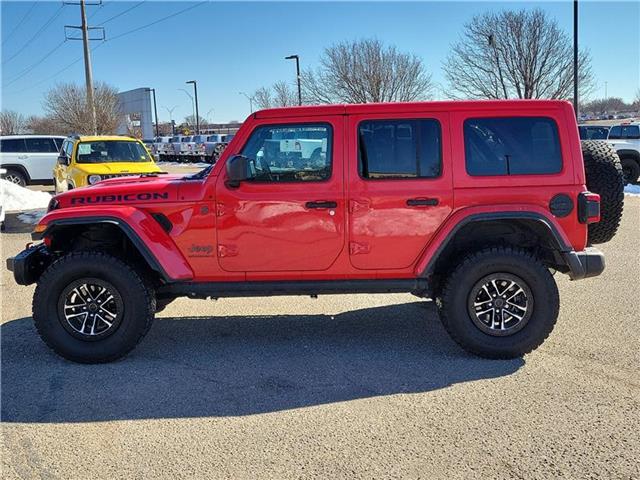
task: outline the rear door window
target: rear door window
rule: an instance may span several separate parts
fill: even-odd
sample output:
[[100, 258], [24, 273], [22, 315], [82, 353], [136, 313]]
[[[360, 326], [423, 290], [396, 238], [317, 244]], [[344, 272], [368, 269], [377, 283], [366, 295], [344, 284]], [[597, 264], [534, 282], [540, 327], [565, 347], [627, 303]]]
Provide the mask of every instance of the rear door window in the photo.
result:
[[621, 137], [621, 126], [617, 125], [619, 126], [613, 126], [610, 130], [609, 135], [609, 139], [620, 139]]
[[441, 135], [439, 121], [431, 119], [409, 119], [405, 120], [367, 120], [360, 123], [358, 127], [358, 165], [360, 177], [367, 179], [389, 179], [434, 178], [440, 176], [441, 166]]
[[27, 151], [25, 141], [25, 140], [21, 138], [19, 139], [4, 139], [0, 140], [0, 152], [11, 153], [24, 153]]
[[624, 139], [639, 139], [640, 137], [640, 127], [637, 125], [623, 125], [621, 131], [621, 137]]
[[544, 117], [505, 117], [501, 118], [483, 118], [467, 119], [464, 123], [465, 154], [467, 174], [474, 176], [549, 174], [559, 173], [562, 169], [562, 158], [557, 125], [552, 119]]
[[54, 138], [27, 138], [26, 143], [27, 151], [31, 153], [54, 153], [58, 151], [58, 149], [53, 139]]

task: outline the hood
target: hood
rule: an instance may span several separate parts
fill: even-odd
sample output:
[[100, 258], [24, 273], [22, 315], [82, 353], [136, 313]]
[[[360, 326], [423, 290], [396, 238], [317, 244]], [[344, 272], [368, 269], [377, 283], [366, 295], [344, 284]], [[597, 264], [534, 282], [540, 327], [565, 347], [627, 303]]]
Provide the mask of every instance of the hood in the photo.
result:
[[56, 208], [65, 208], [85, 205], [108, 204], [133, 204], [167, 202], [173, 202], [178, 200], [178, 191], [185, 182], [182, 175], [161, 175], [145, 177], [133, 176], [116, 178], [102, 181], [90, 186], [79, 188], [57, 195], [54, 199], [57, 203]]

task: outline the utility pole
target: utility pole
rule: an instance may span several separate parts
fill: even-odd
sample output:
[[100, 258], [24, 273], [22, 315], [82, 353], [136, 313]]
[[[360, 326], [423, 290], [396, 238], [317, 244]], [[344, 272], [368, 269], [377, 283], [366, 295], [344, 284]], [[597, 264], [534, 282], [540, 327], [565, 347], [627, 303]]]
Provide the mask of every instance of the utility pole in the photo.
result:
[[300, 106], [302, 105], [301, 86], [301, 79], [300, 70], [299, 59], [299, 55], [291, 55], [284, 58], [288, 60], [295, 59], [296, 63], [297, 84], [298, 94], [298, 105]]
[[[79, 3], [67, 2], [64, 4], [76, 5], [80, 5], [81, 21], [81, 26], [65, 26], [65, 34], [66, 39], [77, 40], [81, 38], [73, 37], [67, 37], [66, 32], [67, 28], [82, 30], [82, 35], [84, 58], [87, 106], [89, 110], [90, 118], [90, 125], [93, 135], [97, 134], [97, 123], [92, 73], [92, 69], [90, 51], [90, 41], [89, 30], [100, 30], [103, 36], [98, 40], [104, 40], [104, 29], [101, 27], [91, 27], [87, 25], [86, 10], [86, 0], [79, 0]], [[100, 5], [101, 1], [90, 3], [90, 5]]]
[[200, 134], [199, 121], [199, 111], [198, 100], [197, 87], [197, 83], [195, 80], [184, 82], [187, 84], [193, 84], [194, 89], [195, 101], [195, 113], [196, 119], [195, 117], [196, 125], [196, 134]]
[[573, 66], [574, 88], [574, 107], [576, 118], [578, 118], [579, 114], [579, 108], [578, 101], [579, 103], [578, 92], [578, 0], [574, 0], [573, 5], [573, 25], [574, 29], [573, 34]]

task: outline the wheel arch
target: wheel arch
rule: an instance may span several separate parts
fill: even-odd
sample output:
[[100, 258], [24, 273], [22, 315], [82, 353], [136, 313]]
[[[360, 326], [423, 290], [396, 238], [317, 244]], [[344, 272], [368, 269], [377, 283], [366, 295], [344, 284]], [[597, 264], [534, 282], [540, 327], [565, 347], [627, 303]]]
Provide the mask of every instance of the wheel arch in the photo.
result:
[[[153, 251], [149, 245], [154, 243], [153, 234], [167, 235], [161, 224], [152, 218], [145, 227], [139, 232], [124, 219], [115, 216], [101, 215], [92, 215], [69, 218], [50, 219], [47, 223], [44, 232], [31, 234], [33, 240], [47, 239], [53, 250], [61, 248], [71, 249], [80, 237], [86, 237], [87, 246], [93, 244], [98, 247], [102, 247], [101, 240], [107, 238], [113, 243], [121, 239], [126, 240], [133, 250], [150, 270], [163, 282], [168, 283], [179, 280], [189, 280], [193, 278], [193, 274], [185, 259], [172, 241], [170, 249], [166, 242], [161, 242], [165, 245], [161, 252]], [[151, 228], [156, 231], [150, 233]]]
[[1, 168], [9, 170], [10, 169], [16, 170], [24, 176], [28, 184], [31, 180], [31, 178], [27, 169], [24, 165], [18, 164], [1, 164], [0, 167]]
[[541, 213], [526, 211], [495, 211], [466, 215], [451, 228], [433, 251], [425, 265], [419, 272], [419, 277], [433, 279], [434, 285], [439, 283], [438, 278], [447, 273], [454, 260], [472, 251], [496, 245], [512, 245], [536, 251], [547, 266], [566, 272], [570, 270], [564, 254], [573, 250], [552, 221]]

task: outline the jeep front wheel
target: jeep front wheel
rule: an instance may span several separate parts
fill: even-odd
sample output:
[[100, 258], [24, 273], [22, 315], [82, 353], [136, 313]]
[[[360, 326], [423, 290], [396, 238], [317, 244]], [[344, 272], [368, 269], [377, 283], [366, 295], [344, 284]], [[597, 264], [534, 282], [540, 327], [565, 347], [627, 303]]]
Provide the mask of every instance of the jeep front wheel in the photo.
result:
[[120, 259], [101, 252], [88, 251], [68, 254], [53, 263], [43, 274], [38, 283], [33, 300], [33, 317], [37, 331], [46, 344], [61, 356], [73, 361], [83, 363], [101, 363], [115, 360], [125, 355], [135, 347], [149, 329], [156, 309], [154, 292], [145, 283], [140, 275]]
[[481, 357], [503, 359], [519, 357], [534, 350], [548, 337], [556, 322], [559, 308], [559, 295], [554, 279], [546, 267], [527, 251], [506, 247], [493, 247], [467, 256], [447, 278], [441, 297], [437, 299], [443, 325], [450, 335], [462, 348]]

